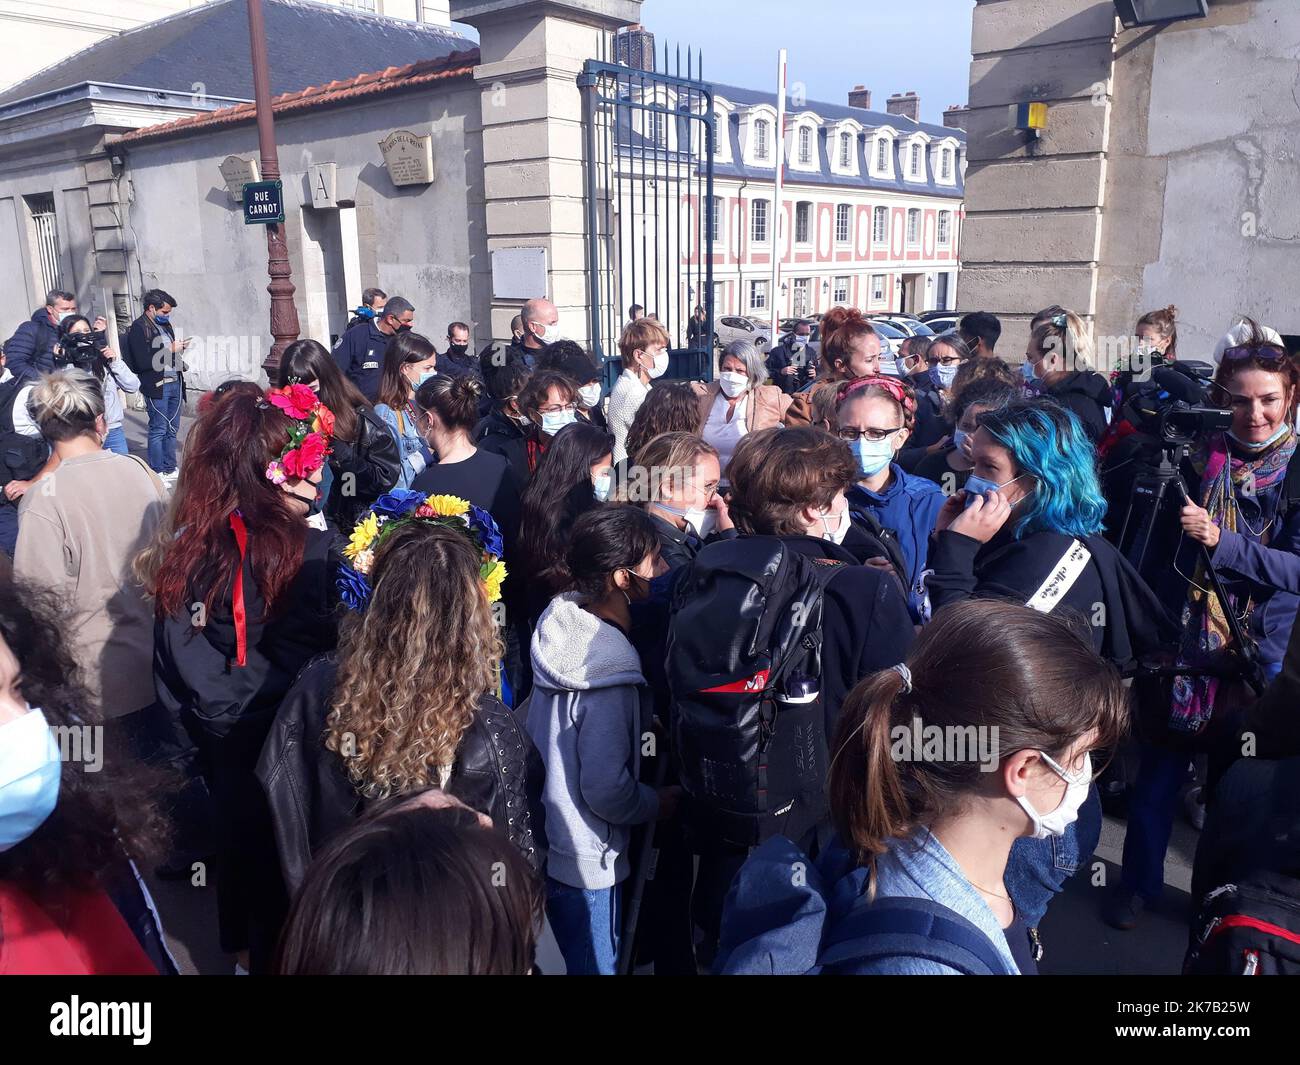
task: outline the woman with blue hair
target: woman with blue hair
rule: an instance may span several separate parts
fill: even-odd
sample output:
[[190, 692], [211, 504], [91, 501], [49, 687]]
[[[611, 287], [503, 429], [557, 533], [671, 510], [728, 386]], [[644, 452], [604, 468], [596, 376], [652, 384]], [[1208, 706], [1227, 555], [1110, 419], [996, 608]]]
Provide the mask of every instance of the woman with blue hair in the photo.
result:
[[[971, 598], [1011, 600], [1071, 620], [1097, 653], [1124, 672], [1133, 673], [1139, 660], [1171, 645], [1178, 631], [1165, 609], [1129, 562], [1100, 534], [1106, 510], [1095, 467], [1095, 451], [1077, 416], [1049, 398], [1018, 400], [979, 415], [971, 444], [972, 471], [964, 489], [951, 497], [940, 512], [930, 556], [929, 592], [936, 615], [951, 603]], [[1007, 873], [1007, 885], [1033, 936], [1051, 898], [1090, 855], [1100, 836], [1101, 810], [1095, 786], [1079, 812], [1078, 821], [1061, 835], [1017, 841]]]

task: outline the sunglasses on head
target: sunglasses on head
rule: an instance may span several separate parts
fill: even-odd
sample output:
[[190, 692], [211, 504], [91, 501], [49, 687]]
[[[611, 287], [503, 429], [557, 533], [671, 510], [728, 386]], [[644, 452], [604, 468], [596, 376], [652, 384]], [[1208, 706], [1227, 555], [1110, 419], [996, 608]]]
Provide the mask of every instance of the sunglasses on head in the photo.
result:
[[1241, 345], [1228, 348], [1223, 352], [1222, 357], [1224, 361], [1238, 361], [1249, 358], [1254, 358], [1263, 362], [1282, 362], [1288, 358], [1288, 352], [1283, 348], [1270, 344], [1263, 345]]

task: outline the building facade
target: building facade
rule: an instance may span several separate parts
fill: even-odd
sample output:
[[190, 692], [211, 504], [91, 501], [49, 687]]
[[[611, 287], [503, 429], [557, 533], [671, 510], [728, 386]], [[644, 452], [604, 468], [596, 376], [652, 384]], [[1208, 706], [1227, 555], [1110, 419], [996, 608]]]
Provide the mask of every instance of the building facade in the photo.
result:
[[[1250, 314], [1288, 336], [1300, 336], [1300, 314], [1294, 296], [1300, 281], [1296, 148], [1300, 119], [1291, 92], [1300, 37], [1300, 5], [1288, 0], [1234, 0], [1209, 4], [1208, 16], [1124, 29], [1112, 0], [980, 0], [974, 12], [971, 79], [962, 310], [992, 310], [1005, 320], [1004, 347], [1011, 358], [1023, 352], [1031, 314], [1055, 302], [1082, 313], [1094, 326], [1100, 349], [1119, 352], [1143, 312], [1173, 304], [1179, 308], [1179, 355], [1203, 360], [1238, 315]], [[1037, 139], [1015, 129], [1008, 119], [1009, 107], [1034, 99], [1048, 103], [1047, 127]]]

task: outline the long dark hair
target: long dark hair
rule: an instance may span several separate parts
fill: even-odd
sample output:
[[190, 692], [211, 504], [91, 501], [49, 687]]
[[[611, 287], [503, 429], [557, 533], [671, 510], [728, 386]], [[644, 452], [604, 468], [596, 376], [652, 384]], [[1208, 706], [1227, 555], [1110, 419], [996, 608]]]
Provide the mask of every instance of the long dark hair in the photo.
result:
[[557, 433], [523, 494], [519, 540], [522, 577], [548, 596], [556, 594], [569, 582], [566, 556], [568, 537], [575, 521], [582, 514], [596, 506], [591, 477], [591, 467], [604, 456], [612, 453], [613, 439], [610, 434], [588, 423], [575, 422]]
[[409, 364], [425, 361], [435, 354], [434, 345], [423, 335], [405, 330], [393, 336], [386, 346], [377, 400], [394, 411], [400, 410], [411, 398], [412, 388], [401, 373], [402, 368]]
[[586, 511], [573, 524], [567, 551], [568, 588], [579, 593], [588, 600], [599, 600], [607, 594], [609, 578], [618, 570], [635, 568], [649, 555], [659, 552], [659, 541], [653, 521], [643, 508], [628, 504], [613, 503]]
[[[162, 778], [138, 766], [123, 753], [110, 748], [98, 772], [70, 758], [62, 761], [58, 801], [52, 813], [28, 838], [0, 854], [0, 881], [17, 882], [38, 896], [43, 904], [52, 901], [50, 890], [89, 888], [112, 880], [111, 872], [122, 867], [125, 854], [145, 861], [166, 848], [168, 827], [151, 800]], [[84, 686], [66, 640], [67, 621], [52, 593], [6, 579], [0, 582], [0, 634], [18, 661], [23, 697], [30, 707], [40, 709], [51, 727], [100, 726], [103, 717]]]
[[419, 794], [403, 796], [382, 805], [328, 843], [313, 863], [294, 902], [279, 944], [273, 970], [281, 975], [523, 975], [532, 970], [544, 896], [527, 861], [500, 830], [483, 826], [471, 810], [459, 807], [439, 809], [426, 807]]
[[257, 549], [249, 552], [255, 583], [272, 613], [300, 568], [308, 529], [284, 492], [265, 477], [268, 464], [280, 456], [290, 439], [291, 420], [261, 395], [240, 388], [223, 396], [198, 420], [187, 438], [185, 456], [170, 512], [153, 545], [144, 552], [138, 567], [154, 594], [159, 617], [189, 613], [194, 602], [203, 602], [208, 613], [230, 593], [240, 564], [237, 544], [229, 525], [230, 514], [238, 510]]
[[318, 342], [308, 339], [294, 341], [284, 350], [279, 371], [279, 383], [281, 387], [293, 383], [309, 384], [317, 381], [319, 397], [335, 416], [335, 438], [352, 443], [357, 441], [359, 430], [358, 409], [370, 407], [369, 401], [343, 373], [328, 350]]

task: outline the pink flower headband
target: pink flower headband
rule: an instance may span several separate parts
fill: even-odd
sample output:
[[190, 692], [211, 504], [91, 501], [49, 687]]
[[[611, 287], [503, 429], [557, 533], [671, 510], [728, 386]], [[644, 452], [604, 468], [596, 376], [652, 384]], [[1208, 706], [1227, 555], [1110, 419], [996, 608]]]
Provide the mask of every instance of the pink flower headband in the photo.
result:
[[334, 416], [311, 388], [301, 384], [292, 384], [281, 388], [267, 390], [266, 400], [294, 421], [290, 429], [290, 440], [278, 459], [271, 461], [265, 472], [267, 479], [280, 485], [290, 478], [304, 478], [321, 468], [330, 450], [330, 439], [334, 430]]

